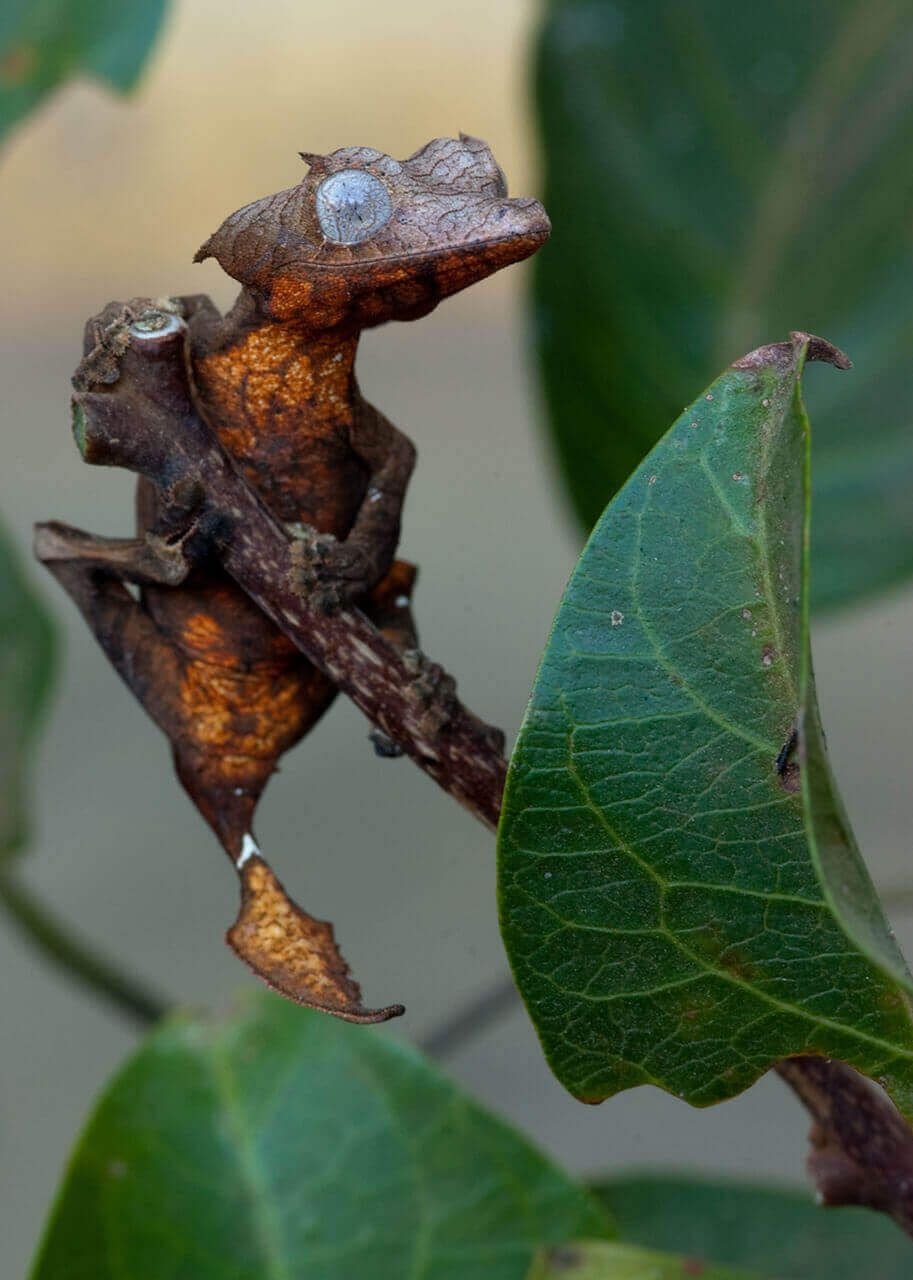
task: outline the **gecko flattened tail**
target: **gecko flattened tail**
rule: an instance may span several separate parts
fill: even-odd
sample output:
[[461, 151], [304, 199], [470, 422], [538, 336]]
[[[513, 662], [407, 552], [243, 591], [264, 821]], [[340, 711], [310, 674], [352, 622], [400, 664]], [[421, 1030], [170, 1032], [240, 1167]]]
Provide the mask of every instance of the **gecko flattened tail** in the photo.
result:
[[187, 750], [186, 746], [174, 749], [175, 764], [179, 779], [235, 864], [240, 880], [241, 902], [238, 917], [226, 935], [226, 941], [238, 957], [269, 987], [296, 1003], [330, 1013], [352, 1022], [381, 1022], [405, 1012], [401, 1004], [371, 1010], [362, 1006], [359, 986], [350, 978], [348, 967], [337, 946], [331, 924], [312, 917], [292, 901], [259, 850], [250, 832], [254, 810], [274, 766], [274, 761], [207, 756]]
[[237, 919], [225, 936], [228, 944], [262, 981], [280, 994], [302, 1005], [331, 1013], [347, 1021], [359, 1023], [382, 1022], [405, 1013], [402, 1004], [373, 1009], [362, 1006], [360, 987], [350, 976], [348, 967], [337, 946], [331, 924], [313, 918], [295, 904], [259, 852], [251, 837], [247, 836], [238, 864], [242, 887], [241, 905]]
[[[307, 914], [292, 900], [261, 854], [250, 833], [254, 812], [280, 752], [276, 749], [259, 755], [200, 749], [201, 744], [185, 734], [174, 745], [175, 771], [199, 811], [212, 828], [237, 869], [242, 889], [239, 915], [225, 938], [237, 956], [269, 987], [294, 1002], [355, 1022], [381, 1022], [405, 1012], [400, 1004], [374, 1010], [363, 1006], [359, 987], [349, 975], [348, 967], [336, 944], [332, 926]], [[333, 691], [328, 685], [322, 702], [330, 701]], [[320, 675], [310, 669], [311, 678]]]

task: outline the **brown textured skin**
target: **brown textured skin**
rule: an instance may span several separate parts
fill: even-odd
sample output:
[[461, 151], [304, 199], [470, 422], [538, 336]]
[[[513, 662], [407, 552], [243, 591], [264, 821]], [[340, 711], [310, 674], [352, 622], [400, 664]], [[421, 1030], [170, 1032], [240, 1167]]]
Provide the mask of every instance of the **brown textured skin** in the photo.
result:
[[[232, 214], [196, 256], [214, 256], [244, 287], [233, 309], [223, 320], [206, 297], [182, 299], [191, 332], [192, 374], [202, 413], [245, 475], [278, 516], [343, 540], [353, 529], [373, 472], [382, 465], [385, 422], [360, 395], [353, 371], [359, 330], [369, 325], [426, 314], [443, 297], [534, 251], [548, 235], [548, 221], [536, 201], [506, 199], [503, 177], [484, 142], [463, 138], [435, 140], [403, 163], [366, 148], [347, 148], [328, 157], [310, 157], [310, 171], [298, 186]], [[173, 747], [181, 780], [232, 857], [237, 857], [257, 801], [279, 757], [313, 727], [332, 702], [336, 690], [225, 576], [196, 576], [191, 589], [144, 588], [145, 607], [186, 660], [179, 697], [186, 729]], [[329, 173], [361, 167], [382, 179], [393, 197], [394, 215], [380, 234], [354, 246], [326, 243], [313, 214], [315, 190]], [[383, 597], [398, 532], [398, 501], [391, 541], [371, 585]], [[154, 508], [144, 509], [141, 484], [140, 533], [154, 524]], [[370, 593], [358, 601], [381, 626], [384, 622]]]
[[[243, 286], [236, 304], [224, 319], [204, 296], [151, 303], [161, 320], [177, 309], [188, 323], [190, 378], [197, 409], [243, 475], [278, 519], [299, 531], [292, 558], [295, 590], [312, 595], [316, 608], [355, 603], [402, 650], [416, 645], [409, 601], [416, 570], [394, 559], [403, 498], [414, 461], [413, 445], [361, 396], [353, 372], [358, 335], [367, 326], [425, 315], [446, 296], [535, 251], [548, 236], [549, 222], [537, 201], [508, 199], [502, 174], [484, 142], [462, 137], [434, 140], [403, 163], [368, 148], [348, 148], [327, 157], [306, 157], [311, 168], [298, 186], [237, 211], [203, 246], [196, 258], [212, 256]], [[177, 774], [242, 876], [242, 906], [227, 941], [262, 979], [288, 997], [355, 1021], [379, 1021], [403, 1011], [400, 1006], [366, 1010], [328, 926], [292, 904], [267, 864], [247, 844], [256, 804], [281, 755], [314, 726], [333, 700], [337, 689], [219, 567], [203, 560], [183, 578], [168, 553], [174, 539], [192, 548], [192, 528], [172, 528], [152, 482], [141, 479], [137, 495], [138, 541], [118, 544], [57, 525], [44, 527], [45, 560], [80, 606], [112, 661], [172, 743]], [[318, 222], [314, 197], [327, 177], [343, 170], [363, 170], [385, 185], [390, 218], [356, 245], [329, 240]], [[86, 356], [74, 380], [77, 390], [117, 382], [132, 325], [149, 300], [111, 305], [87, 327]], [[139, 605], [125, 589], [124, 580], [141, 584]], [[172, 493], [169, 511], [184, 509]]]

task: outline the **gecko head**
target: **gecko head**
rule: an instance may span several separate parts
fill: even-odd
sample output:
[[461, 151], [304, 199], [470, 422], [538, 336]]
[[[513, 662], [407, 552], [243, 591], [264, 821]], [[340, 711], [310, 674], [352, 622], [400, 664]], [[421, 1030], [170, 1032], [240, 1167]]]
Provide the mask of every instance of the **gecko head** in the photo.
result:
[[250, 204], [230, 216], [196, 253], [195, 262], [214, 256], [226, 272], [248, 288], [272, 318], [311, 329], [362, 328], [394, 319], [413, 319], [428, 313], [439, 301], [495, 271], [532, 254], [548, 237], [551, 223], [536, 200], [508, 198], [505, 178], [486, 143], [462, 134], [458, 139], [436, 138], [403, 162], [370, 148], [344, 148], [324, 157], [301, 153], [310, 168], [298, 186]]

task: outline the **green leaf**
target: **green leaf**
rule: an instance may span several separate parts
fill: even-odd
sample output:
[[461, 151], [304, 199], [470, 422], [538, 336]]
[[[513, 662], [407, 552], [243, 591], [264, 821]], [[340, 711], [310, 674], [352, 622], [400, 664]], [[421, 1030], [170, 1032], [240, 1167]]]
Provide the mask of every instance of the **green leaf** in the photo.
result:
[[703, 1280], [753, 1280], [757, 1273], [723, 1267], [702, 1266], [693, 1259], [668, 1255], [624, 1245], [597, 1241], [582, 1241], [541, 1251], [526, 1280], [684, 1280], [698, 1276]]
[[818, 721], [808, 641], [807, 424], [798, 388], [804, 357], [847, 363], [830, 345], [797, 333], [792, 341], [753, 352], [723, 374], [679, 419], [607, 509], [577, 565], [556, 618], [510, 767], [499, 839], [499, 878], [503, 937], [520, 987], [554, 1073], [577, 1097], [594, 1102], [634, 1084], [653, 1083], [699, 1106], [718, 1102], [744, 1089], [778, 1059], [802, 1052], [836, 1057], [881, 1080], [908, 1118], [913, 1116], [913, 1040], [907, 971], [859, 855], [830, 773]]
[[413, 1050], [384, 1034], [350, 1026], [265, 995], [251, 1000], [229, 1021], [215, 1025], [187, 1016], [174, 1019], [152, 1034], [107, 1089], [76, 1149], [33, 1274], [36, 1280], [142, 1280], [274, 1280], [313, 1276], [326, 1280], [398, 1280], [407, 1275], [453, 1280], [523, 1280], [536, 1247], [580, 1234], [611, 1235], [610, 1223], [594, 1198], [499, 1120], [487, 1113]]
[[552, 241], [537, 258], [535, 289], [538, 343], [553, 438], [576, 510], [587, 528], [697, 388], [740, 353], [796, 326], [828, 335], [852, 352], [860, 370], [853, 387], [838, 393], [823, 380], [810, 390], [815, 446], [815, 606], [832, 606], [898, 582], [913, 571], [913, 401], [909, 299], [913, 286], [913, 10], [901, 0], [837, 0], [823, 8], [776, 0], [760, 5], [698, 0], [550, 0], [538, 47], [537, 100], [545, 163], [545, 201], [554, 225]]
[[167, 0], [5, 0], [0, 16], [0, 141], [13, 125], [35, 108], [49, 93], [72, 76], [82, 73], [96, 76], [122, 92], [132, 87], [162, 24]]
[[0, 529], [0, 866], [23, 844], [26, 834], [26, 772], [34, 735], [47, 699], [54, 665], [53, 631], [47, 614], [25, 579], [9, 537]]
[[871, 1273], [881, 1280], [908, 1280], [913, 1271], [913, 1243], [885, 1215], [860, 1208], [821, 1209], [808, 1193], [753, 1183], [660, 1174], [622, 1177], [601, 1182], [595, 1188], [617, 1222], [621, 1236], [632, 1243], [683, 1254], [704, 1261], [756, 1269], [779, 1280], [856, 1280]]

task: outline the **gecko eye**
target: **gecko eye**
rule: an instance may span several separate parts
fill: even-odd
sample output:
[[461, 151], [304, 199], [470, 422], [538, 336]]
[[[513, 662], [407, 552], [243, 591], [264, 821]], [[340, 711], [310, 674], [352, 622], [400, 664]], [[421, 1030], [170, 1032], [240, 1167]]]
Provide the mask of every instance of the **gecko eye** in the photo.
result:
[[389, 221], [392, 210], [390, 198], [385, 186], [378, 178], [363, 170], [350, 169], [338, 172], [325, 179], [318, 188], [315, 199], [317, 218], [323, 234], [330, 240], [343, 244], [355, 244], [365, 240], [376, 233]]

